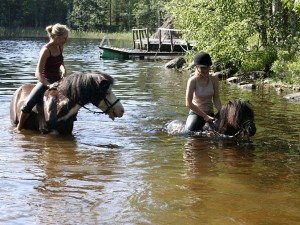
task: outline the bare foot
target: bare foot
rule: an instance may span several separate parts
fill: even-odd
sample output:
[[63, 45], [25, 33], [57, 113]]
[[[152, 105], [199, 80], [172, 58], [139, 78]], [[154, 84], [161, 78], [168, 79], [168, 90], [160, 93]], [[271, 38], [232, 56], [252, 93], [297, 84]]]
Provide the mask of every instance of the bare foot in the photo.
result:
[[13, 129], [13, 132], [16, 133], [21, 133], [22, 130], [21, 130], [17, 127]]

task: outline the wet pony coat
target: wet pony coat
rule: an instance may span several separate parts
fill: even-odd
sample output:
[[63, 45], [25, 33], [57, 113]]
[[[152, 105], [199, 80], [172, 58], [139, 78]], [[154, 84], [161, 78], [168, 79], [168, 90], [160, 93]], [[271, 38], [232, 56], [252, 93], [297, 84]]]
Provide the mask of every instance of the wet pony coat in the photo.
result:
[[[230, 101], [227, 104], [223, 105], [219, 113], [216, 117], [214, 124], [207, 124], [202, 128], [204, 129], [197, 132], [203, 132], [207, 133], [207, 131], [212, 131], [215, 136], [235, 136], [244, 135], [248, 137], [255, 135], [256, 131], [256, 127], [254, 121], [254, 112], [251, 105], [249, 101], [245, 101], [240, 99], [236, 100]], [[190, 133], [185, 130], [185, 121], [175, 120], [170, 123], [167, 128], [169, 134], [173, 134]], [[196, 132], [190, 132], [193, 133], [198, 133]]]
[[[122, 105], [112, 92], [112, 86], [114, 83], [114, 79], [110, 76], [106, 74], [96, 72], [94, 73], [75, 73], [65, 78], [58, 84], [56, 89], [47, 90], [44, 95], [43, 102], [38, 103], [36, 107], [34, 107], [28, 119], [24, 125], [24, 129], [35, 130], [39, 130], [44, 133], [54, 130], [62, 134], [68, 134], [72, 133], [74, 123], [77, 113], [81, 107], [89, 103], [91, 103], [102, 110], [113, 119], [116, 117], [123, 117], [124, 109]], [[16, 90], [13, 96], [10, 107], [10, 116], [12, 124], [17, 125], [19, 121], [20, 114], [22, 106], [27, 97], [34, 86], [33, 84], [25, 84]]]

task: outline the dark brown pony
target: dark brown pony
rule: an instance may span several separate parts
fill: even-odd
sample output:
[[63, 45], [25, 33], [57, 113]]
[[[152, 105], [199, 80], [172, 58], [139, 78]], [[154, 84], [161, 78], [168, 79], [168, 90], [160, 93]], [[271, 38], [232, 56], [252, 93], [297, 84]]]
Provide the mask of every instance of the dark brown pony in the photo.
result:
[[[68, 76], [58, 83], [57, 88], [45, 91], [43, 102], [38, 103], [36, 107], [34, 107], [28, 119], [24, 125], [25, 129], [41, 131], [43, 134], [52, 131], [56, 131], [61, 134], [71, 134], [76, 116], [80, 108], [89, 103], [91, 103], [103, 111], [99, 113], [107, 114], [113, 121], [117, 117], [122, 117], [124, 112], [124, 108], [112, 91], [112, 87], [114, 83], [114, 79], [110, 76], [106, 74], [98, 72], [91, 73], [76, 73]], [[26, 84], [18, 88], [14, 94], [10, 106], [10, 117], [13, 125], [18, 125], [21, 109], [24, 103], [34, 86], [34, 84]]]
[[[251, 105], [249, 101], [245, 101], [240, 99], [236, 100], [230, 101], [225, 105], [223, 105], [219, 113], [216, 117], [214, 124], [206, 124], [202, 130], [195, 132], [191, 133], [196, 133], [203, 132], [205, 136], [208, 131], [212, 131], [215, 136], [220, 136], [237, 137], [243, 135], [249, 137], [255, 135], [256, 131], [256, 127], [254, 121], [254, 112]], [[189, 132], [185, 130], [185, 121], [175, 120], [168, 125], [167, 130], [169, 134], [178, 134], [185, 133]]]
[[221, 134], [232, 136], [244, 135], [249, 137], [255, 135], [256, 131], [256, 127], [254, 121], [254, 112], [251, 105], [249, 101], [245, 101], [240, 99], [236, 100], [230, 101], [225, 105], [223, 105], [219, 113], [219, 117], [214, 125], [217, 132]]

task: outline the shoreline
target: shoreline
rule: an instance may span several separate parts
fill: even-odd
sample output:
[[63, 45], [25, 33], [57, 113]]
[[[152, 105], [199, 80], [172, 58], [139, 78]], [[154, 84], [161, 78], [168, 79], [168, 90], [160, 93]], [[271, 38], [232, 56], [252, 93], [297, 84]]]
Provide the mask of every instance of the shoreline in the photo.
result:
[[290, 102], [300, 104], [300, 85], [292, 85], [286, 84], [279, 82], [273, 81], [272, 79], [268, 78], [260, 80], [244, 81], [241, 78], [237, 77], [232, 77], [223, 79], [224, 77], [219, 78], [219, 79], [224, 80], [229, 84], [232, 85], [236, 85], [238, 88], [246, 90], [252, 90], [261, 88], [263, 89], [267, 88], [268, 89], [274, 89], [277, 93], [282, 95], [282, 97], [290, 101]]
[[[132, 38], [132, 33], [130, 32], [112, 32], [90, 31], [83, 31], [71, 30], [70, 33], [69, 38], [74, 39], [101, 39], [104, 37], [106, 37], [110, 39], [131, 40]], [[41, 38], [48, 37], [46, 32], [44, 29], [22, 28], [9, 29], [1, 27], [0, 28], [0, 38], [4, 39], [7, 38]]]

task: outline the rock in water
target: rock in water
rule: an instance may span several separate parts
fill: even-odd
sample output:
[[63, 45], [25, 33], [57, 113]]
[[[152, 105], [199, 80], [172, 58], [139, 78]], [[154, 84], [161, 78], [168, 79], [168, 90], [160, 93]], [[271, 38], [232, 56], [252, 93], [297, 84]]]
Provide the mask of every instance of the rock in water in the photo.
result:
[[184, 58], [185, 57], [180, 56], [180, 57], [175, 58], [170, 61], [169, 62], [165, 64], [165, 68], [169, 68], [169, 69], [173, 68], [177, 69], [181, 69], [186, 62]]

